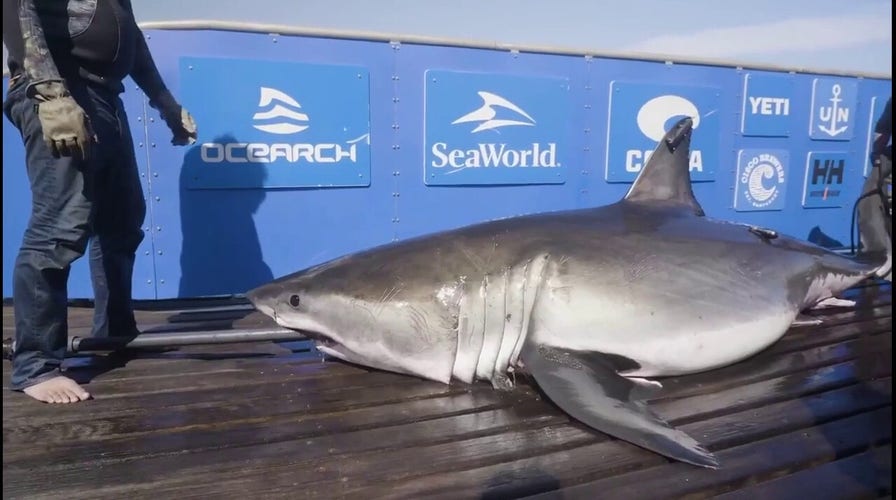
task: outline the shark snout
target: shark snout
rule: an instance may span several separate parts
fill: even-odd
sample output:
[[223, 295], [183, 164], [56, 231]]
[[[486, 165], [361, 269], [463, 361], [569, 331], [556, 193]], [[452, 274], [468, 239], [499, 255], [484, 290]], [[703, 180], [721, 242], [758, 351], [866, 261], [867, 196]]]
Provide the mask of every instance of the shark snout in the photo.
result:
[[284, 289], [282, 285], [274, 283], [263, 285], [251, 290], [246, 294], [247, 298], [254, 307], [266, 315], [274, 317], [275, 313], [275, 305], [278, 299], [282, 296]]

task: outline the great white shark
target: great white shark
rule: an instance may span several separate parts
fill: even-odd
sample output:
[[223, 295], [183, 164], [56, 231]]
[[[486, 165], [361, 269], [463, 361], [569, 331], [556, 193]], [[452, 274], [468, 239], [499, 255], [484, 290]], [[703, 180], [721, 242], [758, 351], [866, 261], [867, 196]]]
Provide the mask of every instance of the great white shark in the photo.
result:
[[718, 459], [689, 435], [671, 426], [653, 412], [645, 402], [661, 385], [650, 378], [690, 374], [733, 364], [760, 352], [782, 337], [803, 310], [836, 301], [837, 294], [870, 277], [889, 275], [890, 250], [865, 248], [862, 258], [852, 258], [767, 229], [708, 218], [692, 192], [688, 164], [693, 120], [684, 117], [668, 131], [624, 198], [607, 206], [529, 215], [500, 219], [404, 240], [348, 255], [280, 278], [247, 292], [252, 305], [284, 327], [305, 332], [323, 353], [353, 363], [442, 382], [486, 380], [500, 390], [512, 389], [511, 374], [528, 373], [550, 400], [575, 419], [595, 429], [671, 458], [705, 467], [718, 468]]

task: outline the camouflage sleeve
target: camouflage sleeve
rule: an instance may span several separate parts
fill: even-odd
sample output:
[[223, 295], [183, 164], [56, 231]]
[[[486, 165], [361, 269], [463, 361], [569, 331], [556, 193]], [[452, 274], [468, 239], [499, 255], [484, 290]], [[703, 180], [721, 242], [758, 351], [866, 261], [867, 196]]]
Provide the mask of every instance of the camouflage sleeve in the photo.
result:
[[61, 82], [63, 85], [55, 85], [54, 88], [64, 88], [64, 79], [60, 75], [45, 38], [44, 31], [35, 5], [38, 0], [20, 0], [19, 7], [19, 18], [24, 44], [24, 57], [23, 66], [29, 80], [27, 94], [33, 97], [36, 91], [35, 86], [50, 82]]

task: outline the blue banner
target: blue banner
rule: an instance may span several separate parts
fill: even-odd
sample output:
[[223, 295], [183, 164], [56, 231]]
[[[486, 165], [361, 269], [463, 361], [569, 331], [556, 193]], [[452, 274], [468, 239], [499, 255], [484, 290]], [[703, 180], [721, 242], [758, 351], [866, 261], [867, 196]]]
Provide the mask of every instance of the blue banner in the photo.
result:
[[849, 154], [844, 151], [837, 152], [809, 152], [805, 173], [802, 205], [806, 208], [834, 208], [844, 206], [853, 200], [847, 200], [845, 195], [850, 192], [847, 185], [852, 177], [856, 177], [849, 168]]
[[786, 205], [787, 182], [789, 178], [789, 154], [787, 150], [769, 149], [741, 149], [738, 155], [738, 164], [735, 188], [734, 208], [738, 211], [760, 211], [783, 210]]
[[813, 82], [810, 126], [809, 135], [812, 140], [849, 141], [854, 136], [857, 95], [857, 84], [855, 80], [842, 78], [816, 78]]
[[794, 86], [794, 79], [792, 75], [774, 74], [750, 74], [744, 76], [744, 86], [741, 131], [744, 136], [777, 137], [785, 137], [790, 136], [792, 125], [791, 102], [793, 98]]
[[613, 81], [610, 86], [609, 123], [606, 175], [607, 182], [633, 182], [665, 133], [673, 123], [685, 115], [694, 118], [694, 133], [691, 147], [690, 172], [692, 181], [715, 181], [715, 166], [719, 163], [719, 140], [720, 132], [719, 115], [721, 90], [716, 87]]
[[366, 186], [370, 183], [370, 124], [368, 71], [363, 67], [254, 60], [185, 57], [180, 59], [183, 102], [188, 102], [199, 127], [199, 151], [185, 160], [188, 188], [244, 188]]
[[571, 156], [567, 143], [570, 132], [569, 119], [572, 110], [568, 79], [440, 70], [426, 70], [425, 75], [424, 143], [424, 182], [429, 185], [499, 185], [522, 184], [563, 184], [567, 176], [566, 164]]

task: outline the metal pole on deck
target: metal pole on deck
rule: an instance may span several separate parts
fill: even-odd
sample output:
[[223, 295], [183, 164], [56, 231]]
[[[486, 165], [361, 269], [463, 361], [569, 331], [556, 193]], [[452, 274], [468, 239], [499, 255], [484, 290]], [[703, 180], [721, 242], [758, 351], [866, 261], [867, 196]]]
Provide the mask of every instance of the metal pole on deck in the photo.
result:
[[[299, 332], [282, 328], [267, 329], [235, 330], [216, 330], [161, 333], [144, 333], [131, 337], [83, 337], [75, 336], [68, 339], [68, 353], [74, 353], [92, 351], [111, 351], [127, 349], [174, 347], [197, 345], [224, 344], [232, 343], [293, 341], [306, 340], [306, 336]], [[3, 340], [3, 354], [5, 359], [10, 359], [14, 345], [13, 339], [8, 338]]]

